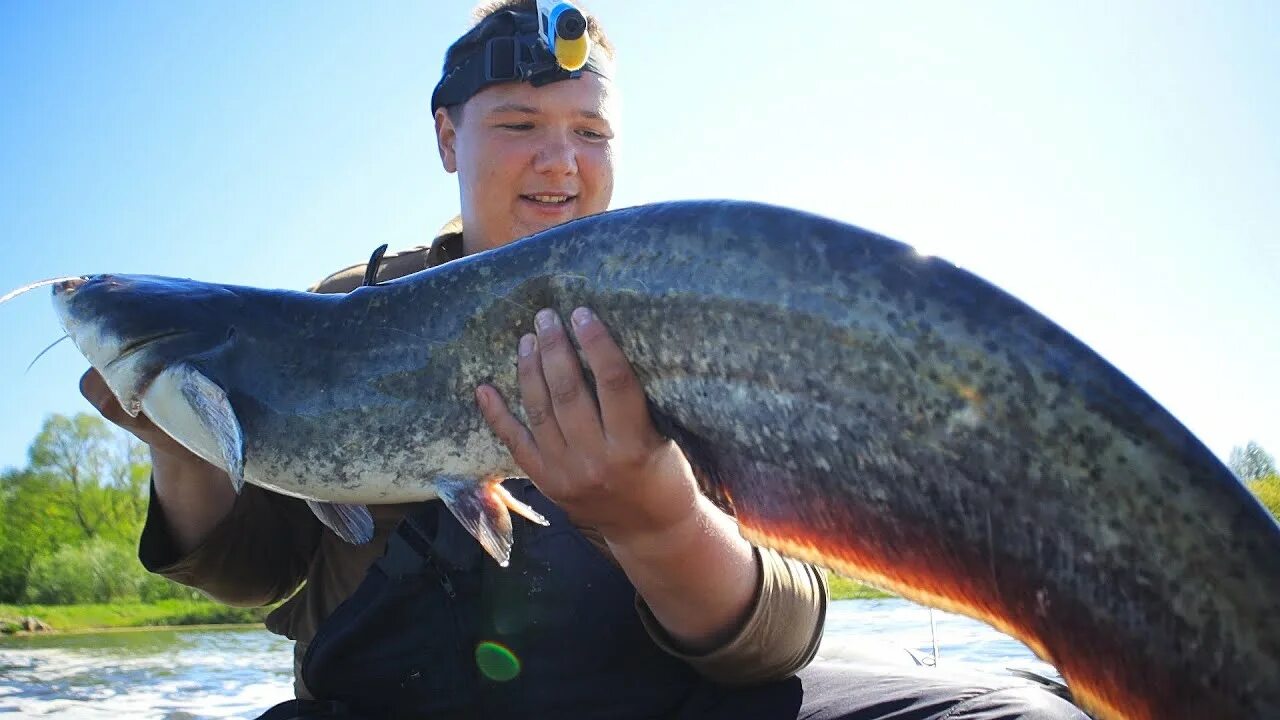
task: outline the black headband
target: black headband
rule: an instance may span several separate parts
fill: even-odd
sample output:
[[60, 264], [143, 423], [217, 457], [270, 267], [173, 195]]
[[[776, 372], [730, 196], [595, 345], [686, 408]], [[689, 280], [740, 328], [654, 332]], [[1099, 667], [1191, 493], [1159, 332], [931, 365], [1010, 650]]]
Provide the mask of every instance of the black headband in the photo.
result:
[[560, 67], [551, 51], [539, 36], [537, 16], [531, 13], [508, 10], [491, 15], [454, 43], [447, 55], [454, 55], [453, 67], [446, 66], [442, 77], [432, 93], [432, 110], [462, 103], [486, 87], [503, 82], [527, 81], [536, 87], [550, 83], [579, 77], [583, 69], [608, 78], [609, 61], [597, 44], [592, 45], [586, 63], [580, 70], [567, 71]]

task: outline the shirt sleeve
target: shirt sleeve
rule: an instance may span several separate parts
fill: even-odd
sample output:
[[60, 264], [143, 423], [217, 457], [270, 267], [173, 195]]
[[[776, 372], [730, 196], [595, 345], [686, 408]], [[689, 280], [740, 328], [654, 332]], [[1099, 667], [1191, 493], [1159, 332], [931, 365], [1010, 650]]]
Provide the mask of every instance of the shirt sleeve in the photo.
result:
[[214, 600], [233, 606], [262, 606], [284, 599], [294, 592], [305, 579], [322, 527], [303, 501], [276, 494], [246, 483], [229, 512], [195, 549], [184, 555], [178, 552], [153, 484], [145, 522], [139, 544], [139, 559], [146, 570], [199, 590]]
[[651, 637], [664, 651], [687, 662], [702, 675], [714, 681], [730, 685], [739, 685], [785, 679], [807, 666], [816, 654], [822, 638], [829, 592], [825, 574], [820, 568], [784, 556], [769, 548], [754, 547], [754, 552], [760, 571], [760, 581], [751, 610], [741, 627], [723, 646], [704, 653], [692, 654], [682, 651], [653, 615], [638, 594], [635, 602], [642, 622]]
[[[723, 645], [708, 652], [693, 654], [684, 651], [659, 622], [637, 592], [635, 599], [637, 612], [649, 636], [664, 651], [686, 662], [702, 675], [714, 681], [730, 685], [739, 685], [785, 679], [807, 666], [815, 657], [822, 639], [829, 596], [829, 588], [826, 573], [821, 568], [782, 555], [772, 549], [752, 546], [760, 578], [749, 613], [740, 627]], [[607, 542], [599, 531], [590, 527], [578, 527], [579, 532], [600, 552], [616, 564]]]

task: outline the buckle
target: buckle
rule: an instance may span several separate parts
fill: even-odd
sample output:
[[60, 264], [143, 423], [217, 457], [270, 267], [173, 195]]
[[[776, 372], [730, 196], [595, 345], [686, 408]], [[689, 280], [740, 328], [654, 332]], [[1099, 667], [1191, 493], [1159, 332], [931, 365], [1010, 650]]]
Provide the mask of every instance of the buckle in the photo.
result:
[[487, 41], [484, 54], [484, 68], [483, 83], [514, 81], [527, 81], [536, 87], [558, 80], [580, 77], [581, 70], [570, 72], [563, 70], [548, 51], [541, 52], [540, 39], [535, 35], [518, 34], [514, 36], [492, 38]]
[[521, 49], [516, 37], [497, 37], [487, 40], [484, 55], [484, 83], [516, 80], [522, 78], [520, 64], [518, 57]]

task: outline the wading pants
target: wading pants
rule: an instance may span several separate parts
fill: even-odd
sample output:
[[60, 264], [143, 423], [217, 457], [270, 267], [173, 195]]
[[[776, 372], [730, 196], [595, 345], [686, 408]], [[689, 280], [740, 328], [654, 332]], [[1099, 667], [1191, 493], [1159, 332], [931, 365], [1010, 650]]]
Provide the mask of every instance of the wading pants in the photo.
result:
[[[1030, 683], [1012, 677], [981, 675], [968, 676], [926, 668], [870, 666], [841, 663], [814, 663], [787, 681], [731, 689], [709, 683], [699, 688], [671, 720], [962, 720], [1087, 720], [1088, 716], [1065, 700]], [[346, 712], [341, 706], [315, 702], [310, 710], [305, 700], [276, 707], [261, 720], [381, 720]], [[594, 719], [608, 717], [584, 708], [581, 714], [553, 717]]]
[[[445, 720], [473, 718], [607, 718], [611, 720], [755, 718], [785, 720], [1083, 720], [1084, 716], [1063, 700], [1016, 677], [960, 676], [925, 667], [814, 664], [788, 680], [744, 687], [725, 687], [700, 678], [689, 666], [660, 650], [645, 634], [634, 607], [634, 589], [624, 575], [574, 530], [566, 516], [527, 481], [511, 481], [507, 488], [550, 520], [551, 527], [517, 523], [516, 551], [508, 568], [498, 568], [440, 503], [430, 503], [407, 516], [356, 593], [333, 613], [310, 644], [301, 668], [305, 685], [321, 699], [317, 702], [292, 701], [273, 708], [263, 719], [318, 718], [380, 720], [394, 718]], [[499, 678], [479, 667], [479, 646], [491, 643], [510, 650], [512, 676]]]

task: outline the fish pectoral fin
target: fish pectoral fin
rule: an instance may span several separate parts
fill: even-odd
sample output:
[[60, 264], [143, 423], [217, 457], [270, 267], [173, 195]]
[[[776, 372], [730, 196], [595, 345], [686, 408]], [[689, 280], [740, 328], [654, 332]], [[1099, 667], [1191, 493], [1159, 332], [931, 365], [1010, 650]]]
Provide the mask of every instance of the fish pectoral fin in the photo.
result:
[[366, 506], [353, 504], [332, 503], [313, 500], [307, 500], [307, 505], [321, 522], [345, 541], [352, 544], [365, 544], [373, 538], [373, 521], [370, 513]]
[[182, 362], [166, 367], [152, 382], [142, 400], [142, 407], [149, 418], [168, 434], [195, 454], [226, 471], [236, 492], [240, 493], [244, 484], [244, 446], [241, 426], [225, 391], [191, 364]]
[[531, 508], [513, 497], [496, 479], [476, 481], [471, 479], [441, 478], [436, 481], [437, 494], [459, 522], [501, 566], [507, 567], [513, 542], [512, 526], [509, 509], [538, 524], [549, 525], [548, 521]]

